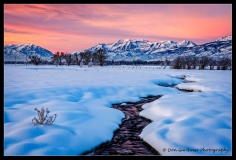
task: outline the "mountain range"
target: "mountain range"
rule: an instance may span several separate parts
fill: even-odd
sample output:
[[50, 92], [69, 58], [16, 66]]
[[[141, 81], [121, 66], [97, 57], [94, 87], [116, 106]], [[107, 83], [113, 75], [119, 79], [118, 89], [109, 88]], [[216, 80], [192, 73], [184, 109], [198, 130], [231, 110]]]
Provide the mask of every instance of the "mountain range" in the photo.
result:
[[6, 45], [4, 47], [4, 61], [8, 61], [15, 60], [15, 56], [18, 62], [19, 61], [24, 61], [26, 60], [26, 56], [30, 56], [29, 55], [34, 53], [34, 52], [40, 55], [42, 59], [49, 60], [50, 60], [50, 57], [53, 56], [53, 53], [48, 50], [36, 45], [28, 43], [23, 43], [25, 44], [21, 44], [15, 45], [16, 44]]
[[[95, 46], [85, 49], [92, 52], [92, 53], [99, 49], [103, 49], [107, 52], [108, 56], [108, 60], [116, 60], [114, 61], [123, 60], [129, 61], [134, 60], [143, 60], [147, 61], [158, 60], [164, 60], [167, 56], [168, 60], [172, 60], [176, 57], [182, 55], [188, 56], [189, 55], [194, 55], [198, 57], [201, 56], [209, 56], [219, 58], [223, 56], [227, 56], [232, 57], [232, 36], [224, 36], [226, 37], [221, 37], [212, 42], [207, 43], [200, 45], [198, 45], [191, 41], [185, 40], [181, 42], [176, 42], [171, 40], [165, 41], [151, 42], [147, 40], [141, 39], [143, 40], [132, 40], [130, 39], [120, 40], [115, 43], [111, 43], [107, 44], [101, 43]], [[19, 45], [8, 45], [4, 46], [4, 60], [13, 60], [16, 54], [18, 60], [20, 59], [25, 60], [26, 55], [31, 51], [35, 51], [36, 53], [40, 54], [42, 58], [49, 60], [53, 53], [48, 50], [32, 44], [21, 44]], [[72, 52], [72, 54], [82, 52], [86, 50], [81, 50]]]

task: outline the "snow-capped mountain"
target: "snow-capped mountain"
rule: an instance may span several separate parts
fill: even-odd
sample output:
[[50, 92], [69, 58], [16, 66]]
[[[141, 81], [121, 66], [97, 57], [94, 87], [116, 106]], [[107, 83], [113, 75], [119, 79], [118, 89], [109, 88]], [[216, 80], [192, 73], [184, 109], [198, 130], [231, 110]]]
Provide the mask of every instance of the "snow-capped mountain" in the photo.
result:
[[148, 61], [164, 59], [166, 56], [169, 60], [173, 60], [176, 57], [180, 55], [190, 55], [203, 56], [203, 55], [215, 57], [220, 57], [224, 55], [232, 56], [232, 36], [227, 36], [229, 37], [224, 37], [212, 42], [207, 43], [202, 45], [196, 45], [193, 41], [184, 40], [181, 42], [170, 41], [172, 40], [166, 41], [152, 42], [145, 40], [129, 40], [131, 39], [120, 40], [115, 43], [111, 43], [107, 44], [101, 43], [97, 45], [87, 49], [93, 52], [101, 48], [107, 51], [108, 56], [108, 60], [116, 60], [114, 61], [123, 60], [138, 60], [136, 59]]
[[[215, 40], [215, 41], [200, 45], [196, 45], [193, 41], [184, 40], [180, 42], [176, 42], [171, 40], [165, 41], [160, 41], [152, 42], [144, 39], [138, 40], [124, 39], [126, 40], [120, 40], [114, 43], [105, 44], [101, 43], [97, 45], [84, 50], [71, 52], [73, 53], [71, 54], [78, 53], [82, 52], [89, 49], [92, 53], [101, 48], [107, 52], [108, 56], [108, 60], [113, 60], [117, 61], [122, 60], [130, 61], [135, 60], [146, 60], [144, 61], [163, 60], [167, 57], [169, 60], [173, 60], [175, 57], [183, 55], [187, 56], [190, 55], [199, 57], [200, 56], [209, 56], [217, 58], [227, 55], [226, 56], [232, 57], [232, 36], [225, 36], [227, 37], [222, 37]], [[39, 54], [42, 58], [46, 60], [50, 60], [50, 57], [53, 56], [53, 53], [41, 47], [31, 44], [21, 44], [17, 45], [8, 45], [4, 46], [4, 61], [10, 60], [14, 60], [16, 55], [18, 60], [25, 60], [26, 56], [31, 52], [29, 51], [34, 51]]]
[[193, 42], [184, 40], [184, 41], [178, 43], [173, 41], [168, 41], [152, 42], [145, 40], [134, 40], [127, 39], [123, 40], [119, 40], [119, 41], [115, 43], [105, 44], [99, 44], [93, 47], [92, 47], [88, 49], [93, 51], [96, 50], [100, 48], [106, 49], [108, 51], [114, 51], [112, 52], [119, 51], [123, 51], [144, 52], [152, 50], [160, 50], [160, 51], [168, 49], [175, 49], [181, 47], [192, 47], [197, 45]]
[[194, 42], [186, 40], [182, 40], [184, 41], [178, 43], [178, 46], [181, 47], [192, 47], [197, 46]]
[[231, 35], [229, 36], [221, 37], [216, 40], [217, 41], [225, 41], [232, 40], [232, 36]]
[[25, 61], [27, 55], [29, 55], [35, 53], [39, 54], [42, 58], [42, 59], [49, 60], [52, 55], [53, 57], [53, 53], [48, 50], [43, 48], [39, 46], [37, 46], [33, 44], [28, 43], [26, 44], [22, 44], [14, 45], [16, 44], [6, 45], [4, 47], [4, 61], [8, 61], [15, 60], [15, 55], [18, 61], [21, 61], [19, 60]]

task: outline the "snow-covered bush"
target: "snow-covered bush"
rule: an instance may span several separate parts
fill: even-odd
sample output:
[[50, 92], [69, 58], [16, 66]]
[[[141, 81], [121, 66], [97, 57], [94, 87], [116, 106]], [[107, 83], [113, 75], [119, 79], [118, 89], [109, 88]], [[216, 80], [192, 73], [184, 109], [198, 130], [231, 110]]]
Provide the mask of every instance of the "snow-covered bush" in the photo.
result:
[[48, 115], [49, 111], [47, 107], [46, 109], [46, 114], [43, 106], [41, 109], [41, 110], [40, 112], [37, 108], [33, 109], [36, 110], [38, 114], [38, 118], [35, 118], [35, 116], [32, 120], [32, 123], [35, 125], [41, 125], [45, 124], [48, 125], [52, 124], [55, 120], [57, 116], [57, 114], [55, 114], [52, 116], [48, 117]]

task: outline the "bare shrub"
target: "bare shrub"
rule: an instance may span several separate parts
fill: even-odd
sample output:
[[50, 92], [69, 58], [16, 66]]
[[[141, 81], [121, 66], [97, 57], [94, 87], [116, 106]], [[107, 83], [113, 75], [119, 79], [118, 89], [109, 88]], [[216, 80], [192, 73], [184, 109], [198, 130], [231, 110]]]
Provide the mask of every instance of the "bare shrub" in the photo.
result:
[[192, 57], [190, 56], [186, 56], [185, 59], [186, 65], [186, 69], [191, 69], [192, 67], [191, 68], [192, 64]]
[[226, 57], [222, 57], [219, 61], [221, 62], [219, 62], [221, 66], [221, 70], [226, 70], [231, 68], [232, 63], [230, 58], [225, 56]]
[[80, 53], [74, 53], [74, 58], [73, 58], [77, 65], [80, 66], [80, 62], [83, 60]]
[[42, 62], [41, 56], [38, 54], [32, 54], [34, 55], [30, 55], [29, 58], [33, 64], [37, 65]]
[[191, 58], [192, 69], [196, 69], [198, 62], [199, 59], [197, 59], [199, 58], [195, 56]]
[[61, 52], [57, 51], [51, 58], [53, 62], [57, 64], [58, 66], [58, 64], [61, 65], [62, 65], [62, 61], [64, 58], [65, 53], [63, 52]]
[[48, 125], [52, 124], [55, 120], [57, 116], [57, 114], [55, 114], [52, 116], [48, 117], [48, 113], [51, 112], [47, 109], [49, 108], [46, 108], [46, 114], [43, 106], [41, 109], [41, 111], [36, 108], [33, 110], [36, 110], [38, 114], [38, 118], [35, 118], [35, 116], [32, 120], [32, 123], [35, 125], [41, 125], [45, 124]]
[[101, 49], [99, 49], [93, 53], [92, 60], [95, 64], [97, 63], [101, 66], [103, 66], [105, 61], [107, 58], [107, 54], [105, 50], [100, 48]]
[[209, 65], [209, 63], [211, 59], [212, 58], [205, 56], [203, 56], [199, 58], [199, 70], [204, 70], [207, 65]]
[[181, 60], [182, 60], [180, 56], [176, 57], [172, 62], [172, 68], [175, 69], [181, 69]]
[[84, 59], [85, 61], [86, 66], [92, 59], [92, 53], [89, 51], [85, 51], [84, 53], [85, 53]]
[[73, 59], [73, 56], [70, 54], [65, 54], [64, 57], [65, 61], [66, 59], [66, 63], [68, 66], [72, 63]]
[[209, 63], [208, 64], [210, 68], [210, 70], [213, 70], [215, 65], [216, 65], [216, 62], [213, 57], [210, 57]]

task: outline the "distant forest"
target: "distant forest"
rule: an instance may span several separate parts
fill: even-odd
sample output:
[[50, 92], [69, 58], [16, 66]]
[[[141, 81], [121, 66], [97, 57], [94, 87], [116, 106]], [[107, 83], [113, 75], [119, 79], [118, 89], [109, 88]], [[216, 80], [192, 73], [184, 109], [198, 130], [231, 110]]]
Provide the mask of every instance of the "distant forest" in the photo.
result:
[[[127, 61], [123, 60], [121, 61], [117, 61], [111, 60], [113, 61], [106, 61], [105, 60], [104, 65], [162, 65], [160, 64], [164, 65], [165, 61], [145, 61], [137, 60]], [[4, 61], [4, 64], [31, 64], [33, 65], [34, 63], [30, 61], [26, 62], [27, 61]], [[54, 65], [54, 61], [52, 61], [42, 60], [41, 65]], [[77, 63], [75, 62], [73, 62], [69, 65], [77, 65]], [[67, 64], [65, 61], [60, 64], [65, 65]], [[168, 66], [170, 65], [171, 61], [168, 61]]]
[[79, 54], [75, 53], [74, 55], [68, 54], [63, 53], [65, 52], [58, 52], [52, 56], [50, 61], [48, 61], [43, 59], [37, 54], [32, 55], [28, 57], [26, 57], [26, 61], [17, 61], [15, 57], [15, 61], [4, 61], [4, 64], [19, 64], [26, 65], [30, 64], [37, 65], [54, 65], [58, 66], [65, 65], [69, 66], [70, 65], [75, 65], [79, 66], [88, 65], [89, 67], [98, 65], [100, 66], [123, 65], [130, 65], [135, 66], [144, 65], [148, 65], [165, 66], [163, 67], [169, 66], [174, 69], [198, 69], [203, 70], [209, 67], [210, 70], [216, 69], [219, 70], [232, 70], [232, 58], [227, 56], [226, 56], [216, 59], [212, 57], [206, 56], [197, 57], [195, 56], [179, 56], [172, 60], [174, 61], [167, 60], [167, 56], [163, 61], [159, 60], [155, 61], [150, 61], [134, 60], [130, 61], [124, 60], [118, 61], [110, 60], [112, 61], [107, 60], [107, 54], [105, 50], [101, 49], [99, 49], [93, 54], [92, 55], [90, 51], [82, 52]]

